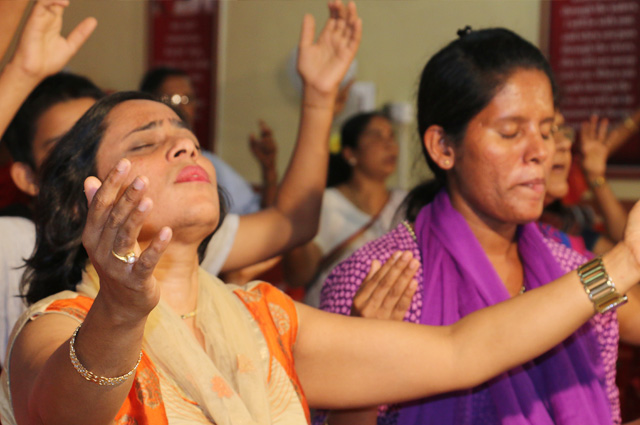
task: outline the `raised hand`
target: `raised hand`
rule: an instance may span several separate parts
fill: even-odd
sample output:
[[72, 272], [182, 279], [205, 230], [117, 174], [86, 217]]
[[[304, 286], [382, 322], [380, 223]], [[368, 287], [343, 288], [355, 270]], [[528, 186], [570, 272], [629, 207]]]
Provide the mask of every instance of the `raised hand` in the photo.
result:
[[607, 135], [609, 122], [606, 118], [599, 121], [598, 115], [592, 115], [589, 121], [583, 122], [581, 126], [581, 139], [582, 167], [589, 181], [594, 181], [600, 177], [604, 177], [606, 170], [606, 164], [609, 151], [609, 147], [607, 141]]
[[[143, 251], [137, 241], [143, 222], [152, 207], [151, 199], [144, 196], [149, 181], [144, 177], [136, 177], [131, 184], [126, 185], [131, 164], [128, 160], [123, 159], [110, 171], [103, 184], [95, 177], [90, 177], [85, 180], [85, 191], [89, 205], [88, 215], [82, 238], [83, 244], [93, 265], [100, 276], [100, 291], [98, 295], [108, 306], [114, 317], [124, 321], [142, 319], [158, 304], [160, 296], [160, 289], [153, 275], [154, 269], [170, 241], [172, 234], [171, 228], [163, 227]], [[134, 256], [132, 262], [127, 262], [126, 258], [130, 253]]]
[[39, 0], [35, 4], [26, 24], [12, 62], [16, 64], [27, 76], [40, 79], [60, 71], [84, 43], [96, 27], [97, 21], [93, 18], [87, 18], [77, 25], [66, 38], [61, 35], [62, 21], [64, 9], [68, 6], [70, 0]]
[[318, 40], [314, 43], [315, 27], [315, 21], [311, 15], [305, 15], [299, 45], [298, 60], [297, 67], [305, 86], [305, 92], [311, 89], [323, 94], [331, 94], [335, 96], [339, 84], [346, 73], [357, 51], [361, 39], [362, 27], [361, 19], [357, 15], [355, 4], [351, 2], [345, 7], [340, 0], [329, 2], [330, 17], [320, 34]]
[[410, 306], [417, 287], [417, 281], [413, 278], [419, 267], [418, 261], [412, 258], [411, 252], [404, 252], [397, 251], [382, 267], [377, 260], [372, 261], [371, 269], [355, 295], [350, 315], [368, 318], [402, 320]]
[[259, 119], [259, 126], [260, 130], [259, 137], [252, 133], [249, 137], [249, 143], [252, 154], [254, 155], [261, 165], [263, 171], [275, 169], [275, 163], [277, 150], [277, 146], [272, 134], [271, 128], [263, 121]]

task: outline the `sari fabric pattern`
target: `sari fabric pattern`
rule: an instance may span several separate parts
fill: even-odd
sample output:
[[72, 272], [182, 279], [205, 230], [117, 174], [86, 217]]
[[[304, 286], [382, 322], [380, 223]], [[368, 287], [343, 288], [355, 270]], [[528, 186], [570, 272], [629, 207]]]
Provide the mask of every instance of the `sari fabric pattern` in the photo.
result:
[[[235, 351], [217, 344], [226, 353], [224, 358], [217, 357], [216, 361], [225, 364], [234, 371], [232, 376], [224, 367], [212, 375], [201, 373], [208, 381], [198, 392], [183, 382], [197, 382], [188, 371], [182, 376], [164, 367], [166, 359], [156, 362], [158, 347], [154, 347], [155, 353], [149, 353], [149, 343], [158, 340], [146, 334], [167, 326], [157, 323], [160, 316], [150, 316], [146, 327], [141, 360], [134, 376], [131, 388], [115, 419], [115, 424], [157, 425], [210, 424], [219, 422], [213, 418], [210, 405], [202, 405], [197, 399], [217, 399], [213, 413], [233, 423], [289, 425], [309, 422], [309, 410], [293, 365], [293, 347], [297, 334], [297, 312], [293, 301], [279, 290], [264, 282], [252, 282], [242, 287], [223, 284], [201, 270], [200, 289], [209, 294], [202, 285], [215, 285], [217, 294], [228, 293], [232, 298], [223, 298], [227, 304], [235, 304], [241, 315], [229, 320], [246, 322], [245, 327], [236, 328], [246, 333], [242, 338], [253, 340], [255, 350], [248, 352], [240, 348]], [[69, 290], [35, 304], [36, 309], [25, 314], [21, 324], [14, 330], [13, 341], [23, 326], [43, 314], [64, 314], [82, 323], [92, 305], [93, 297], [84, 295], [91, 292], [89, 281], [98, 277], [90, 266], [82, 285], [83, 295]], [[3, 375], [4, 393], [0, 398], [3, 424], [14, 425], [15, 421], [10, 407], [9, 376]], [[252, 376], [264, 376], [265, 382], [248, 396], [242, 392], [242, 380]], [[244, 419], [256, 416], [241, 403], [260, 405], [262, 396], [269, 407], [252, 423]], [[176, 315], [175, 325], [180, 329], [184, 325]], [[190, 371], [185, 362], [176, 367]], [[180, 341], [170, 340], [169, 345], [179, 345]], [[172, 360], [178, 358], [174, 352], [167, 357]], [[198, 300], [198, 317], [203, 305]], [[215, 325], [202, 326], [205, 331]], [[236, 354], [231, 358], [227, 352]], [[220, 410], [228, 406], [228, 411]]]

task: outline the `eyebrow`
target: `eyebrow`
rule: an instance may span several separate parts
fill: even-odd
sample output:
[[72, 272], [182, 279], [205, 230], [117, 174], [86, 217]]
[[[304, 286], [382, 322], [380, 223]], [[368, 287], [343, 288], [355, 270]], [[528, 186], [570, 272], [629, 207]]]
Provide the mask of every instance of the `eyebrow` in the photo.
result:
[[[155, 120], [157, 121], [152, 121], [148, 123], [134, 129], [126, 134], [124, 138], [126, 138], [135, 133], [154, 129], [161, 126], [164, 120]], [[168, 120], [172, 125], [179, 128], [188, 129], [186, 123], [181, 120], [172, 118]]]

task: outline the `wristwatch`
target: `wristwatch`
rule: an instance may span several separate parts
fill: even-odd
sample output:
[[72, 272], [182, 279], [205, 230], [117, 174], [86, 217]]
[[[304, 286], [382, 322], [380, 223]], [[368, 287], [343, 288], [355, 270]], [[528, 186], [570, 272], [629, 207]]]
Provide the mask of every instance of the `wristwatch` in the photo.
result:
[[613, 282], [604, 267], [601, 257], [599, 256], [578, 267], [578, 276], [589, 298], [593, 303], [596, 311], [602, 314], [614, 310], [628, 301], [627, 296], [618, 293]]

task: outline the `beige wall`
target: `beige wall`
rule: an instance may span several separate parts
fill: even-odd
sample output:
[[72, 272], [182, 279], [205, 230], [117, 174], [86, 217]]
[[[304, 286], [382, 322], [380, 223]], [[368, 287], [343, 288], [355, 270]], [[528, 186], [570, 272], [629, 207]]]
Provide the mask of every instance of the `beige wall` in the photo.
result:
[[[264, 119], [272, 126], [279, 144], [278, 167], [282, 176], [292, 149], [297, 129], [299, 98], [287, 77], [287, 60], [297, 42], [302, 16], [311, 12], [320, 23], [326, 19], [326, 0], [222, 0], [221, 17], [217, 146], [218, 153], [250, 181], [259, 182], [258, 168], [247, 147], [247, 134], [256, 129], [257, 119]], [[541, 14], [541, 0], [359, 0], [358, 6], [364, 25], [363, 41], [358, 56], [358, 80], [377, 83], [377, 105], [392, 101], [413, 102], [419, 72], [430, 55], [455, 37], [456, 30], [468, 24], [474, 27], [508, 26], [536, 44], [540, 42]], [[145, 69], [146, 19], [147, 2], [135, 0], [75, 0], [69, 8], [64, 22], [67, 30], [86, 16], [93, 15], [100, 21], [96, 32], [69, 66], [72, 71], [88, 75], [104, 88], [122, 90], [136, 88]], [[420, 180], [426, 170], [418, 152], [418, 142], [411, 125], [408, 129], [410, 154], [417, 157], [417, 167], [406, 170], [412, 181]], [[639, 198], [640, 182], [614, 182], [614, 190], [623, 198]]]
[[98, 27], [83, 47], [67, 66], [71, 71], [86, 75], [104, 89], [117, 90], [129, 90], [136, 89], [143, 74], [146, 69], [146, 13], [147, 9], [145, 1], [101, 0], [72, 0], [65, 14], [64, 29], [67, 33], [84, 18], [88, 16], [94, 16], [98, 21]]

